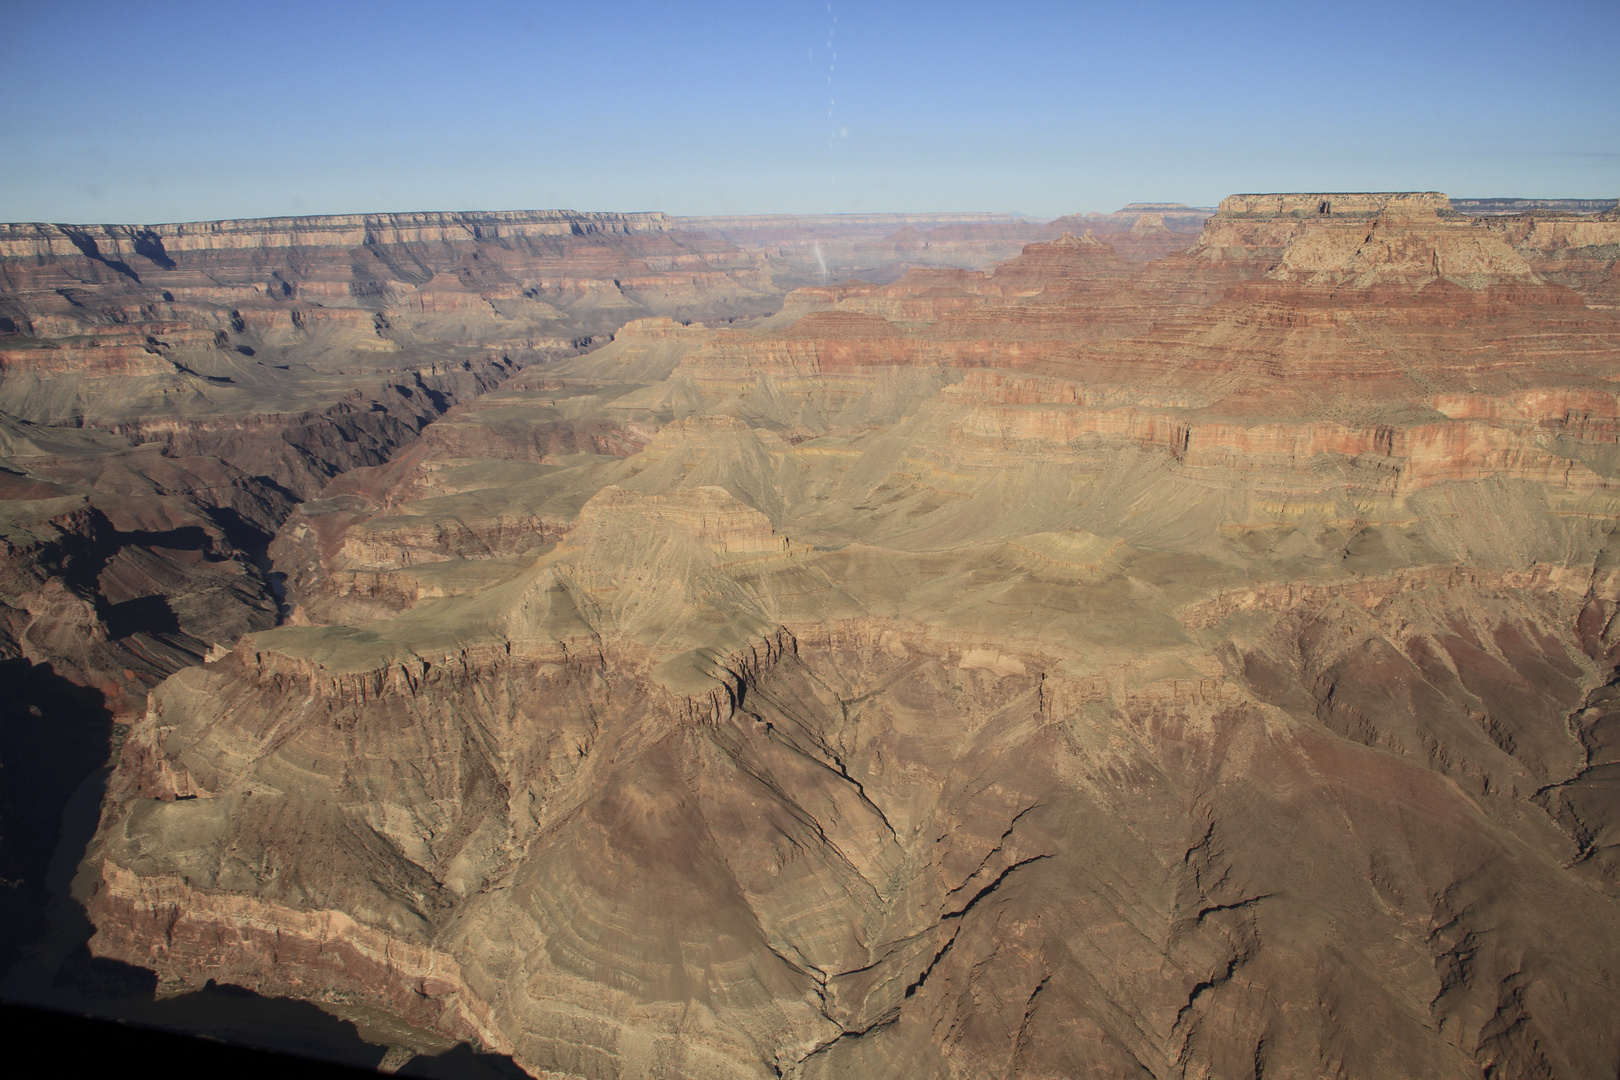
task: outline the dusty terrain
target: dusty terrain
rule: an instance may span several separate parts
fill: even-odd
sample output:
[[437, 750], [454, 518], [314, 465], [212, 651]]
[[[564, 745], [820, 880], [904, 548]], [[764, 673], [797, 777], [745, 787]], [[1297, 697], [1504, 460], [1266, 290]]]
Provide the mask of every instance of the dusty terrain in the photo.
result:
[[[0, 407], [8, 411], [4, 653], [16, 670], [99, 691], [126, 731], [89, 859], [93, 956], [149, 970], [170, 990], [225, 982], [294, 998], [379, 1004], [407, 1023], [508, 1056], [536, 1076], [1584, 1077], [1613, 1075], [1620, 1056], [1620, 547], [1620, 213], [1460, 214], [1438, 193], [1233, 195], [1193, 238], [1176, 209], [1139, 209], [1123, 230], [1062, 218], [1006, 262], [822, 283], [787, 223], [760, 223], [757, 246], [653, 216], [260, 224], [152, 233], [10, 227]], [[988, 252], [1014, 226], [988, 220], [947, 225]], [[321, 231], [275, 250], [276, 229]]]

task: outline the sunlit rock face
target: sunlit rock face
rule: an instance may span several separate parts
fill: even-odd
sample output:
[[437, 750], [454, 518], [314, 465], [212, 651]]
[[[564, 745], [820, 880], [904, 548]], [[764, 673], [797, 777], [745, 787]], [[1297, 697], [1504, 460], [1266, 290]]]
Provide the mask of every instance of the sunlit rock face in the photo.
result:
[[0, 815], [0, 877], [19, 884], [0, 895], [0, 968], [43, 929], [43, 876], [69, 792], [106, 757], [109, 724], [142, 717], [150, 687], [278, 620], [277, 575], [264, 550], [292, 508], [350, 469], [386, 463], [452, 407], [500, 384], [523, 365], [575, 354], [632, 319], [755, 316], [775, 310], [781, 299], [760, 255], [675, 229], [665, 215], [560, 212], [366, 215], [149, 226], [0, 225], [0, 656], [8, 690]]
[[[154, 969], [173, 986], [222, 981], [308, 998], [367, 995], [412, 1021], [508, 1054], [536, 1075], [596, 1077], [1239, 1076], [1581, 1077], [1610, 1074], [1620, 1051], [1620, 837], [1616, 523], [1620, 505], [1620, 318], [1609, 303], [1611, 215], [1466, 218], [1436, 193], [1232, 196], [1186, 249], [1141, 262], [1070, 226], [988, 270], [922, 268], [888, 283], [808, 284], [747, 319], [644, 316], [590, 346], [517, 359], [380, 460], [355, 463], [282, 512], [266, 555], [288, 584], [281, 624], [223, 631], [209, 661], [170, 674], [130, 728], [97, 838], [93, 954]], [[40, 545], [107, 526], [64, 503], [30, 533]], [[130, 556], [101, 574], [126, 593], [157, 570]], [[726, 270], [728, 304], [754, 279]]]
[[[546, 212], [361, 215], [144, 226], [0, 225], [0, 483], [18, 583], [0, 585], [0, 656], [53, 664], [79, 684], [105, 688], [116, 712], [140, 714], [149, 684], [249, 630], [273, 626], [275, 603], [254, 558], [295, 505], [350, 469], [382, 464], [454, 405], [498, 385], [522, 365], [574, 354], [637, 316], [726, 318], [772, 312], [780, 299], [760, 257], [721, 241], [675, 230], [667, 215]], [[25, 596], [48, 578], [66, 586], [63, 600]]]

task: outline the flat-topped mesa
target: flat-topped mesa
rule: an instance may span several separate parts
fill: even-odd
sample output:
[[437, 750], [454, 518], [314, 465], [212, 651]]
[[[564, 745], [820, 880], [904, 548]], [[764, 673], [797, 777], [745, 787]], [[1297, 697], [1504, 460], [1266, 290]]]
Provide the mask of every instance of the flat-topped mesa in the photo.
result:
[[1453, 212], [1448, 197], [1438, 192], [1378, 193], [1285, 193], [1232, 195], [1225, 199], [1187, 256], [1233, 281], [1266, 279], [1272, 282], [1357, 288], [1393, 288], [1407, 296], [1439, 280], [1475, 291], [1508, 288], [1517, 302], [1563, 305], [1579, 302], [1575, 295], [1540, 278], [1528, 260], [1484, 220]]
[[1213, 222], [1234, 218], [1370, 218], [1392, 213], [1419, 215], [1451, 213], [1450, 199], [1443, 192], [1336, 193], [1276, 193], [1231, 195], [1222, 200]]

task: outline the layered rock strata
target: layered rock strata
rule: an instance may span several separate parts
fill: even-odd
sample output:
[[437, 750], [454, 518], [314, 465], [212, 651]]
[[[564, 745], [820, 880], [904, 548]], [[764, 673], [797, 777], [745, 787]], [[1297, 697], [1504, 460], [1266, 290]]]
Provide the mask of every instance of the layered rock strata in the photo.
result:
[[678, 232], [666, 216], [557, 212], [369, 215], [136, 226], [5, 225], [0, 232], [0, 669], [18, 699], [6, 707], [0, 799], [0, 876], [22, 884], [1, 898], [0, 964], [41, 927], [42, 879], [64, 804], [78, 782], [106, 759], [110, 724], [143, 716], [147, 691], [167, 675], [278, 621], [279, 586], [264, 549], [293, 506], [352, 468], [381, 465], [452, 407], [501, 384], [524, 364], [572, 354], [641, 314], [722, 318], [769, 313], [779, 301], [759, 258], [729, 244]]
[[349, 471], [291, 512], [270, 550], [290, 579], [294, 617], [164, 681], [129, 734], [96, 845], [95, 954], [154, 969], [174, 987], [213, 979], [301, 997], [372, 995], [411, 1021], [482, 1043], [543, 1076], [1589, 1076], [1609, 1073], [1620, 1050], [1620, 804], [1614, 797], [1620, 471], [1620, 319], [1585, 290], [1550, 278], [1511, 228], [1456, 214], [1441, 194], [1229, 198], [1188, 250], [1141, 266], [1072, 231], [988, 272], [916, 270], [896, 282], [801, 289], [777, 316], [742, 328], [643, 319], [593, 351], [527, 370], [440, 419], [405, 454]]

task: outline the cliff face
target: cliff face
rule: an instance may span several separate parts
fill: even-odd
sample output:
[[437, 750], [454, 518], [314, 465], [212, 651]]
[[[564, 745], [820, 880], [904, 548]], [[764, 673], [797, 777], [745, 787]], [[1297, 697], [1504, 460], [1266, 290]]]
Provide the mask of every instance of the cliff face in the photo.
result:
[[[1467, 220], [1436, 194], [1235, 196], [1186, 251], [1140, 265], [1084, 233], [1031, 244], [992, 271], [915, 269], [895, 282], [805, 286], [747, 328], [642, 318], [583, 353], [528, 366], [436, 419], [406, 450], [350, 468], [286, 513], [268, 553], [288, 581], [290, 617], [166, 678], [128, 734], [96, 842], [93, 953], [155, 970], [173, 988], [212, 979], [300, 997], [370, 996], [409, 1021], [508, 1054], [537, 1076], [1594, 1076], [1620, 1056], [1620, 842], [1616, 524], [1620, 505], [1620, 320], [1592, 285], [1543, 273], [1554, 249], [1596, 260], [1573, 218]], [[66, 501], [31, 533], [39, 550], [105, 526]]]
[[[1465, 215], [1436, 193], [1233, 195], [1214, 213], [1159, 203], [1036, 227], [991, 215], [744, 220], [560, 213], [374, 215], [136, 227], [10, 226], [0, 240], [0, 674], [0, 877], [37, 882], [52, 821], [117, 724], [126, 733], [90, 857], [94, 956], [151, 970], [168, 991], [213, 981], [326, 1002], [366, 1002], [550, 1076], [1596, 1076], [1620, 1059], [1619, 681], [1620, 398], [1612, 214]], [[37, 930], [44, 891], [31, 883], [2, 897], [13, 944]], [[821, 258], [886, 269], [870, 281], [822, 281]]]
[[1620, 275], [1616, 269], [1620, 262], [1620, 210], [1612, 207], [1606, 213], [1580, 216], [1532, 212], [1523, 214], [1496, 216], [1488, 219], [1490, 226], [1521, 254], [1542, 278], [1566, 285], [1581, 292], [1589, 305], [1612, 310], [1620, 305]]
[[265, 556], [266, 545], [294, 506], [352, 468], [381, 465], [452, 407], [500, 384], [525, 364], [571, 354], [646, 313], [722, 318], [768, 312], [780, 301], [757, 258], [728, 244], [675, 232], [666, 215], [551, 212], [365, 215], [136, 226], [0, 225], [0, 524], [5, 546], [0, 572], [0, 662], [18, 695], [0, 742], [0, 858], [7, 879], [27, 883], [27, 899], [6, 907], [0, 964], [40, 928], [41, 880], [66, 799], [107, 754], [110, 727], [143, 716], [147, 692], [169, 674], [278, 621], [279, 577]]
[[[297, 502], [353, 467], [378, 465], [451, 406], [496, 386], [522, 363], [569, 354], [636, 314], [768, 310], [775, 300], [757, 259], [726, 243], [683, 238], [662, 214], [587, 214], [552, 212], [363, 215], [136, 226], [7, 225], [0, 234], [0, 415], [6, 498], [17, 500], [79, 499], [98, 524], [97, 538], [82, 540], [109, 568], [64, 577], [43, 541], [22, 540], [11, 555], [24, 577], [76, 581], [84, 602], [110, 609], [145, 597], [157, 603], [191, 572], [133, 568], [187, 550], [210, 567], [249, 560]], [[239, 565], [231, 573], [257, 612], [269, 599], [260, 573]], [[230, 642], [240, 633], [200, 634], [171, 627], [199, 657], [213, 637]], [[21, 531], [53, 509], [10, 503]], [[27, 635], [45, 633], [34, 615], [29, 629], [2, 647], [25, 654]], [[99, 684], [102, 664], [74, 670], [80, 683]], [[2, 600], [16, 610], [19, 592]]]
[[[175, 411], [267, 411], [268, 402], [300, 395], [331, 400], [335, 375], [410, 372], [424, 359], [454, 362], [491, 352], [527, 358], [554, 354], [639, 314], [732, 315], [768, 310], [773, 294], [759, 259], [725, 243], [674, 232], [666, 215], [581, 214], [554, 211], [471, 214], [404, 214], [232, 221], [146, 227], [10, 225], [0, 235], [0, 278], [5, 294], [0, 352], [0, 408], [33, 421], [86, 417], [98, 425], [115, 416]], [[66, 374], [72, 386], [43, 386], [41, 380]]]

